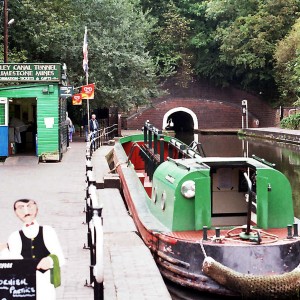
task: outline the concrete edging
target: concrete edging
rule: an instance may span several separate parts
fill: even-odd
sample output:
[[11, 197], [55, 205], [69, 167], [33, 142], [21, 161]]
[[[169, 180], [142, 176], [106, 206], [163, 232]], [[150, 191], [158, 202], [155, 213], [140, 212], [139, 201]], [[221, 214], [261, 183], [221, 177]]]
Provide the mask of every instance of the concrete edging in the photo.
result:
[[243, 129], [238, 132], [238, 135], [254, 137], [258, 138], [262, 138], [272, 140], [283, 142], [298, 144], [300, 144], [300, 131], [286, 130], [282, 130], [278, 129], [277, 131], [268, 130], [250, 129]]

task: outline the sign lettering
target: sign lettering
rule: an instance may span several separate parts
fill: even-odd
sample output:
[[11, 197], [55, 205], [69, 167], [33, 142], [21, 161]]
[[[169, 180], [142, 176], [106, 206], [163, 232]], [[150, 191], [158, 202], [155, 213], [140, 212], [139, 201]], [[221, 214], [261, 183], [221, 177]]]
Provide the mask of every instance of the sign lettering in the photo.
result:
[[73, 86], [61, 86], [60, 89], [60, 97], [63, 98], [71, 97], [73, 94]]
[[27, 64], [13, 64], [9, 63], [7, 64], [0, 64], [0, 82], [16, 82], [14, 81], [23, 82], [61, 82], [61, 64], [44, 64], [36, 63], [38, 64], [33, 63]]

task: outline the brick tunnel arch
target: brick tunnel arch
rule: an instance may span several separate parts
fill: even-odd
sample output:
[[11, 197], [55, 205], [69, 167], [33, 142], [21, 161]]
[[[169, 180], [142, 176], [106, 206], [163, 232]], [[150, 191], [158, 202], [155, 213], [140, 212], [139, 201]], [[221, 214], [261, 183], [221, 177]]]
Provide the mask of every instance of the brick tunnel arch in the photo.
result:
[[168, 91], [166, 95], [158, 98], [152, 99], [150, 105], [143, 107], [124, 118], [124, 129], [140, 129], [146, 120], [158, 128], [165, 128], [169, 117], [173, 114], [185, 113], [193, 119], [195, 129], [241, 128], [242, 124], [242, 99], [248, 100], [249, 127], [271, 127], [276, 125], [277, 121], [276, 110], [272, 108], [269, 104], [253, 94], [242, 91], [230, 86], [228, 87], [217, 87], [208, 81], [200, 79], [189, 83], [188, 88], [181, 88], [177, 83], [176, 78], [166, 80], [162, 88]]
[[[125, 129], [137, 129], [142, 128], [143, 124], [147, 120], [157, 128], [165, 128], [170, 117], [173, 114], [185, 113], [186, 115], [190, 116], [194, 123], [194, 129], [202, 129], [241, 128], [242, 122], [242, 114], [241, 105], [226, 101], [220, 101], [203, 99], [189, 98], [170, 98], [170, 99], [154, 103], [150, 106], [141, 110], [126, 118]], [[265, 106], [261, 106], [254, 112], [261, 113], [261, 117], [253, 113], [252, 114], [253, 108], [249, 109], [249, 106], [252, 107], [253, 102], [247, 102], [251, 104], [248, 106], [249, 116], [249, 127], [258, 127], [258, 125], [266, 126], [267, 122], [263, 118], [268, 113], [274, 114], [271, 109], [267, 110]], [[259, 125], [254, 121], [259, 120]]]
[[[162, 126], [164, 129], [168, 126], [168, 121], [173, 118], [171, 116], [177, 113], [182, 113], [182, 112], [186, 114], [192, 119], [193, 125], [191, 129], [197, 129], [199, 128], [198, 121], [196, 114], [191, 110], [185, 107], [175, 107], [166, 112], [163, 117]], [[174, 122], [175, 126], [177, 125], [179, 125]], [[174, 116], [173, 119], [172, 121], [174, 121]]]

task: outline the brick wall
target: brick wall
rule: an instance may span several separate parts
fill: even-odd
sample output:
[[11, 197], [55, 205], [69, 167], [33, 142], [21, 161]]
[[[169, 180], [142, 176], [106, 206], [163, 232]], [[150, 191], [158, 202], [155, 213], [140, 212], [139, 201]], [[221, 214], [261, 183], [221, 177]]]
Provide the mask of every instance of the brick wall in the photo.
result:
[[[249, 121], [249, 127], [264, 127], [275, 126], [276, 122], [276, 110], [271, 108], [268, 104], [258, 97], [232, 87], [222, 88], [214, 86], [207, 81], [192, 82], [188, 88], [181, 88], [176, 85], [174, 81], [170, 80], [164, 84], [164, 89], [168, 90], [168, 94], [162, 97], [153, 100], [152, 107], [146, 108], [128, 117], [124, 125], [126, 129], [141, 129], [147, 119], [157, 127], [161, 128], [164, 115], [171, 109], [178, 107], [185, 107], [193, 111], [198, 118], [199, 128], [205, 129], [222, 128], [241, 128], [242, 119], [241, 104], [242, 100], [246, 99], [248, 103]], [[259, 125], [256, 123], [258, 119]]]

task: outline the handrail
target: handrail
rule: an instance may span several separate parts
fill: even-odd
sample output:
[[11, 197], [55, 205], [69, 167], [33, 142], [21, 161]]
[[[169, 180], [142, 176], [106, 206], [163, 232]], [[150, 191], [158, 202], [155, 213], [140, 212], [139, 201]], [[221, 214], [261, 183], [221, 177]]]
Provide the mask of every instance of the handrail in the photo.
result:
[[132, 144], [134, 145], [132, 145], [128, 155], [127, 164], [129, 164], [129, 162], [133, 154], [134, 148], [135, 150], [135, 147], [139, 148], [140, 151], [144, 153], [143, 154], [150, 160], [150, 157], [146, 152], [139, 144], [135, 143]]
[[[90, 156], [92, 156], [92, 153], [97, 149], [102, 146], [104, 142], [108, 141], [109, 138], [113, 132], [118, 131], [118, 124], [114, 124], [108, 127], [97, 129], [95, 132], [90, 132], [88, 136], [88, 140], [87, 145], [90, 151]], [[110, 129], [113, 128], [112, 130]]]
[[194, 141], [189, 145], [189, 149], [190, 148], [198, 152], [199, 155], [203, 157], [206, 157], [206, 155], [203, 148], [202, 143], [201, 143]]
[[174, 148], [175, 148], [181, 153], [192, 158], [197, 157], [198, 154], [201, 157], [206, 157], [206, 155], [203, 148], [201, 143], [198, 143], [194, 141], [188, 146], [174, 138], [171, 138], [170, 143]]

